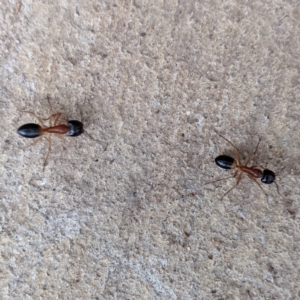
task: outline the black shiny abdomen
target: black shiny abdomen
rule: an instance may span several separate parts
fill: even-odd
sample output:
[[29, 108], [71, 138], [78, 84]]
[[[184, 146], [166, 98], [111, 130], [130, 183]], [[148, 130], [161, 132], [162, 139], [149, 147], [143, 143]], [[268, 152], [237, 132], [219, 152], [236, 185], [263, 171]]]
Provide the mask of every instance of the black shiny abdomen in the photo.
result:
[[17, 131], [21, 136], [28, 138], [35, 138], [39, 136], [40, 135], [41, 127], [40, 125], [32, 123], [27, 123], [29, 124], [25, 124], [20, 127], [19, 128]]
[[68, 125], [70, 129], [68, 133], [69, 136], [78, 136], [84, 132], [83, 127], [83, 123], [79, 122], [81, 121], [74, 120], [70, 120], [69, 122], [68, 120]]
[[233, 164], [235, 160], [234, 159], [230, 157], [225, 155], [221, 155], [216, 158], [215, 159], [216, 164], [220, 167], [224, 169], [231, 169]]
[[275, 177], [276, 177], [274, 172], [270, 170], [265, 169], [263, 172], [263, 177], [261, 179], [262, 182], [266, 184], [270, 184], [274, 182], [275, 181]]

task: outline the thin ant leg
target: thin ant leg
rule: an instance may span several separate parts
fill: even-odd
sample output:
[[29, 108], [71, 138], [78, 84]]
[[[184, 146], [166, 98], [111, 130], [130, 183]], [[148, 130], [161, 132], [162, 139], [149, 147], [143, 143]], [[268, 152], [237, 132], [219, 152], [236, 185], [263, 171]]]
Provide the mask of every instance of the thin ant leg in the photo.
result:
[[61, 119], [62, 123], [63, 123], [68, 126], [68, 122], [69, 118], [68, 114], [64, 113], [64, 117]]
[[54, 122], [54, 126], [56, 126], [59, 119], [61, 115], [61, 113], [57, 113], [57, 116]]
[[47, 95], [47, 100], [50, 108], [50, 112], [52, 115], [52, 110], [53, 112], [52, 107], [50, 100], [50, 96], [48, 95]]
[[49, 120], [50, 126], [52, 126], [52, 117], [57, 114], [53, 114], [52, 106], [50, 101], [50, 97], [51, 96], [47, 95], [47, 100], [49, 105], [50, 111], [51, 116], [47, 119], [46, 120], [50, 119]]
[[53, 111], [50, 99], [50, 97], [51, 96], [47, 95], [47, 100], [49, 105], [51, 116], [47, 118], [42, 120], [49, 120], [50, 122], [50, 126], [52, 126], [52, 118], [56, 117], [55, 118], [53, 127], [54, 126], [56, 126], [59, 119], [61, 115], [61, 113], [57, 113], [53, 114]]
[[58, 138], [63, 140], [64, 138], [65, 137], [60, 134], [55, 134], [56, 138], [57, 136]]
[[237, 182], [235, 186], [234, 186], [222, 196], [221, 200], [222, 202], [222, 199], [236, 187], [239, 183], [241, 179], [242, 173], [243, 172], [241, 172], [238, 177], [237, 180]]
[[[57, 113], [53, 114], [49, 117], [45, 119], [42, 120], [50, 120], [50, 123], [51, 123], [51, 120], [53, 117], [56, 117], [54, 123], [53, 127], [54, 126], [56, 126], [58, 121], [61, 116], [61, 113]], [[68, 122], [64, 119], [62, 119], [62, 122], [67, 125], [68, 125]], [[52, 124], [51, 124], [50, 125], [52, 126]]]
[[45, 119], [43, 119], [44, 121], [49, 120], [50, 120], [50, 125], [52, 128], [52, 123], [51, 121], [53, 117], [56, 117], [54, 123], [53, 127], [54, 126], [56, 126], [59, 119], [61, 115], [61, 113], [56, 113], [54, 114], [49, 117]]
[[267, 194], [260, 184], [258, 184], [260, 183], [256, 181], [254, 177], [253, 177], [249, 174], [248, 173], [248, 177], [254, 181], [260, 188], [264, 193], [265, 194]]
[[238, 170], [236, 170], [233, 176], [228, 176], [230, 177], [223, 178], [210, 182], [203, 184], [206, 185], [212, 183], [213, 183], [224, 180], [236, 177], [238, 173]]
[[236, 149], [237, 153], [237, 158], [239, 166], [242, 165], [241, 161], [241, 157], [239, 149], [231, 142], [223, 136], [216, 131], [215, 131], [218, 135], [224, 139]]
[[261, 140], [261, 138], [259, 138], [259, 140], [257, 144], [256, 149], [252, 156], [246, 161], [245, 166], [246, 166], [252, 161], [256, 154]]
[[35, 145], [36, 144], [42, 139], [43, 135], [40, 136], [31, 144], [20, 148], [24, 150], [30, 147]]
[[23, 112], [31, 114], [35, 116], [38, 120], [42, 126], [43, 127], [45, 127], [44, 123], [42, 118], [36, 115], [34, 112], [22, 110], [18, 110], [21, 112]]
[[[53, 126], [56, 126], [58, 121], [61, 116], [61, 113], [57, 113], [53, 114], [53, 111], [50, 99], [50, 97], [51, 96], [47, 95], [47, 99], [50, 109], [51, 116], [49, 118], [45, 119], [42, 120], [50, 120], [50, 126], [52, 126], [52, 122], [52, 118], [56, 117], [54, 121], [54, 125]], [[65, 120], [62, 121], [67, 125], [68, 125], [68, 122]]]
[[44, 161], [43, 168], [43, 172], [44, 172], [47, 161], [51, 150], [51, 135], [49, 135], [48, 138], [48, 152], [46, 157]]
[[[42, 119], [45, 120], [43, 121], [50, 120], [51, 122], [51, 118], [56, 117], [55, 120], [56, 123], [61, 115], [61, 113], [55, 113], [56, 114], [52, 114], [50, 117]], [[52, 127], [52, 124], [51, 125]]]

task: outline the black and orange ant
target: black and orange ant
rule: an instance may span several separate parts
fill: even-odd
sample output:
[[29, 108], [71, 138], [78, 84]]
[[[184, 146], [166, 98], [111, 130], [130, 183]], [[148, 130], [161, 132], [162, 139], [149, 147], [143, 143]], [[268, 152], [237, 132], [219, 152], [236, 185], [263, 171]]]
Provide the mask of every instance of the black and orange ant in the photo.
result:
[[[62, 124], [58, 124], [59, 118], [61, 117], [61, 113], [59, 112], [52, 114], [52, 108], [49, 96], [47, 98], [50, 108], [51, 116], [45, 119], [43, 119], [35, 114], [34, 112], [21, 110], [20, 111], [34, 115], [38, 120], [40, 124], [31, 123], [25, 124], [18, 128], [17, 132], [22, 136], [28, 138], [38, 138], [34, 143], [29, 146], [35, 145], [46, 133], [49, 133], [48, 137], [48, 152], [44, 161], [43, 167], [43, 171], [44, 171], [51, 149], [51, 134], [55, 134], [60, 137], [61, 135], [65, 134], [73, 137], [81, 135], [84, 131], [83, 127], [83, 123], [77, 120], [72, 120], [66, 121]], [[43, 121], [47, 121], [48, 119], [50, 123], [49, 127], [45, 126]], [[54, 118], [54, 124], [51, 123]]]
[[236, 149], [237, 153], [237, 160], [229, 156], [225, 155], [221, 155], [215, 158], [215, 163], [220, 167], [224, 169], [236, 169], [234, 175], [229, 177], [219, 179], [212, 182], [206, 183], [207, 184], [231, 178], [237, 177], [237, 182], [235, 186], [234, 186], [222, 196], [221, 200], [236, 187], [239, 183], [243, 174], [247, 174], [249, 178], [255, 182], [259, 186], [261, 190], [265, 193], [264, 189], [256, 179], [261, 179], [261, 182], [265, 184], [270, 184], [274, 182], [276, 184], [277, 190], [280, 195], [277, 184], [275, 181], [276, 176], [274, 172], [270, 170], [266, 169], [262, 170], [257, 166], [247, 166], [254, 158], [257, 152], [259, 144], [261, 140], [260, 138], [258, 142], [255, 151], [251, 157], [247, 160], [245, 164], [242, 164], [241, 159], [241, 155], [239, 149], [231, 142], [223, 136], [217, 132], [216, 133], [225, 140], [232, 146]]

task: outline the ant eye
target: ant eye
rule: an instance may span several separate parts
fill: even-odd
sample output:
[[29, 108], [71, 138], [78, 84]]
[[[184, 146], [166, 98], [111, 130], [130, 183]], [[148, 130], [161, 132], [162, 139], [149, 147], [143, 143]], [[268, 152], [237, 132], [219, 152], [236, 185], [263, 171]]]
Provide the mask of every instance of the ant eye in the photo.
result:
[[275, 177], [276, 177], [274, 172], [270, 170], [265, 169], [263, 172], [263, 177], [261, 179], [262, 182], [266, 184], [270, 184], [274, 182], [275, 181]]
[[79, 122], [81, 121], [74, 120], [70, 120], [68, 123], [69, 129], [68, 135], [71, 136], [78, 136], [83, 133], [84, 129], [83, 131], [83, 123]]

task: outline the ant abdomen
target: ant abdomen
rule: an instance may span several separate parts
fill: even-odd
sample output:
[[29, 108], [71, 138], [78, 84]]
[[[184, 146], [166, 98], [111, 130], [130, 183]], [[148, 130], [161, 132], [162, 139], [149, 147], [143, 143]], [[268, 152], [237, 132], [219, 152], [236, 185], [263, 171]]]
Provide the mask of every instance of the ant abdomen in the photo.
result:
[[35, 138], [39, 136], [40, 136], [41, 132], [41, 128], [42, 129], [40, 125], [32, 123], [27, 123], [29, 124], [25, 124], [18, 128], [17, 132], [22, 136], [28, 138]]
[[224, 169], [231, 169], [236, 165], [235, 161], [236, 160], [231, 157], [224, 155], [222, 155], [215, 158], [215, 160], [216, 164], [220, 167]]

